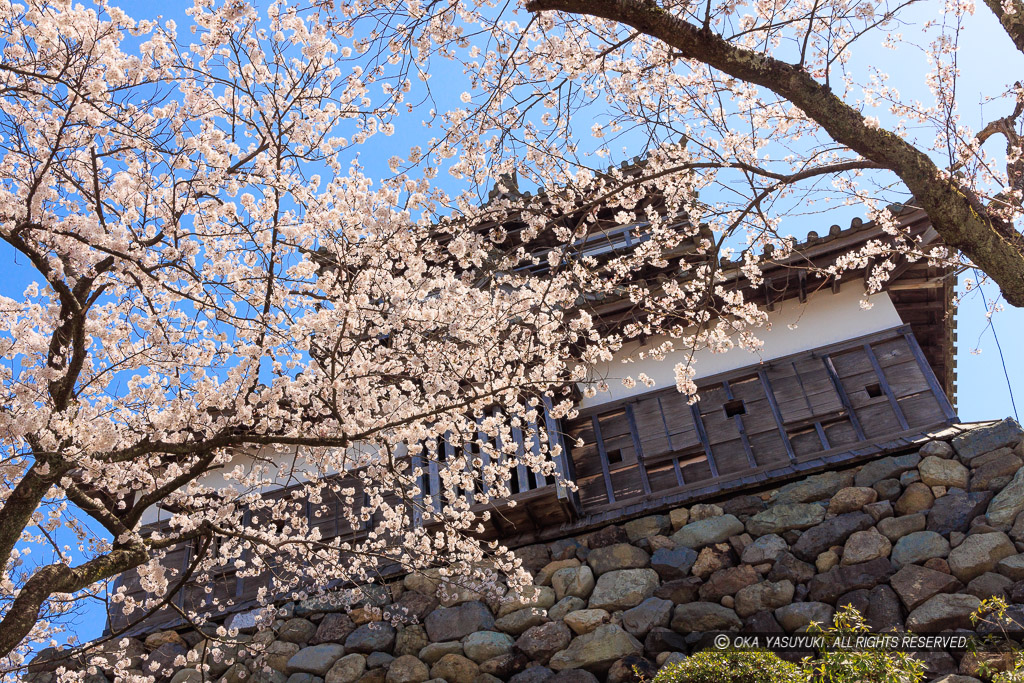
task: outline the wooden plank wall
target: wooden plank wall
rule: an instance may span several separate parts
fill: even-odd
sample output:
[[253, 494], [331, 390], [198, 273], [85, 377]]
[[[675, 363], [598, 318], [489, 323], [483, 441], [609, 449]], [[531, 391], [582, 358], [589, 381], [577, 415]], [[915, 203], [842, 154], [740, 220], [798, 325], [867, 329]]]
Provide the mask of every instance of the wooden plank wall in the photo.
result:
[[698, 401], [690, 406], [686, 397], [673, 390], [662, 390], [588, 412], [565, 426], [569, 444], [583, 442], [571, 449], [584, 514], [593, 514], [630, 505], [641, 499], [653, 500], [718, 481], [749, 480], [752, 484], [783, 468], [851, 450], [863, 442], [901, 434], [925, 426], [957, 419], [907, 326], [903, 326], [869, 337], [807, 352], [702, 381]]

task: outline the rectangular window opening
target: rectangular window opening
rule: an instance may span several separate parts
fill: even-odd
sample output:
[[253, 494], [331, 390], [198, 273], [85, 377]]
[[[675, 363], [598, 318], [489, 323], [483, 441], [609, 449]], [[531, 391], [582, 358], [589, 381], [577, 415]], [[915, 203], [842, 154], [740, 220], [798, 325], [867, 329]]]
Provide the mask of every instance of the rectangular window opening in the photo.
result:
[[736, 399], [725, 402], [723, 405], [726, 417], [733, 417], [745, 414], [746, 412], [744, 401], [741, 399]]
[[876, 398], [882, 396], [883, 392], [881, 387], [879, 383], [874, 383], [866, 385], [865, 389], [869, 397]]
[[623, 462], [623, 459], [621, 449], [616, 449], [607, 452], [607, 455], [609, 464], [614, 464]]

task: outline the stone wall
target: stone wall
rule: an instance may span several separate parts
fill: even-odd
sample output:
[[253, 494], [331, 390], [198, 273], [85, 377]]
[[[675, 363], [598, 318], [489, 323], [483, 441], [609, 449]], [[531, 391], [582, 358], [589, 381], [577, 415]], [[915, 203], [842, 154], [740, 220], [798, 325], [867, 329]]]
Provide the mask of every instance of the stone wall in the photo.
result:
[[[229, 651], [210, 656], [211, 643], [195, 633], [160, 632], [130, 643], [131, 665], [143, 673], [156, 663], [176, 671], [157, 676], [155, 680], [188, 683], [210, 680], [228, 683], [419, 683], [430, 680], [454, 683], [527, 683], [606, 680], [615, 683], [637, 680], [634, 667], [650, 676], [661, 666], [692, 652], [702, 630], [796, 632], [812, 621], [828, 622], [838, 605], [854, 604], [875, 630], [935, 632], [971, 627], [969, 616], [985, 596], [1002, 595], [1011, 603], [1010, 615], [1024, 624], [1024, 433], [1016, 422], [1010, 420], [927, 443], [918, 451], [872, 461], [859, 467], [814, 475], [761, 494], [737, 496], [716, 504], [698, 504], [636, 519], [579, 536], [516, 551], [535, 577], [536, 590], [526, 597], [485, 597], [464, 588], [439, 587], [435, 573], [411, 575], [376, 593], [358, 609], [334, 612], [321, 600], [284, 605], [272, 629], [242, 636], [259, 655]], [[953, 673], [978, 674], [975, 657], [933, 653], [924, 656], [931, 680]], [[30, 677], [35, 683], [49, 683], [52, 676], [38, 660]], [[397, 611], [412, 621], [397, 628], [387, 621]], [[194, 667], [202, 658], [209, 666], [202, 674]], [[233, 624], [247, 630], [243, 614]]]

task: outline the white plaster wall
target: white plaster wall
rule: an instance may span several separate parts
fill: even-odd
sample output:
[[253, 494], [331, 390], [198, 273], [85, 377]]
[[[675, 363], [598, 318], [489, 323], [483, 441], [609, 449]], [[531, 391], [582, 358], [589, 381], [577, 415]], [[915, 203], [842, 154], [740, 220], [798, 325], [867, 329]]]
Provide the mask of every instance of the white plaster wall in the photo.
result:
[[[755, 330], [755, 334], [765, 345], [756, 353], [737, 349], [716, 355], [703, 349], [694, 355], [694, 368], [698, 379], [795, 353], [820, 347], [895, 327], [902, 322], [887, 293], [883, 292], [870, 297], [871, 309], [861, 309], [860, 303], [864, 297], [862, 291], [854, 287], [847, 287], [836, 294], [825, 290], [811, 295], [803, 305], [795, 298], [785, 300], [770, 313], [768, 327]], [[622, 350], [613, 361], [594, 368], [592, 378], [606, 380], [609, 390], [583, 400], [580, 407], [585, 408], [675, 385], [674, 366], [687, 357], [680, 349], [662, 361], [648, 359], [635, 360], [636, 354], [644, 349], [657, 347], [665, 338], [651, 337], [644, 347], [633, 343]], [[632, 389], [622, 385], [622, 378], [629, 376], [636, 377], [643, 372], [656, 381], [655, 387], [649, 388], [639, 382]], [[622, 363], [626, 358], [634, 358], [634, 362]]]

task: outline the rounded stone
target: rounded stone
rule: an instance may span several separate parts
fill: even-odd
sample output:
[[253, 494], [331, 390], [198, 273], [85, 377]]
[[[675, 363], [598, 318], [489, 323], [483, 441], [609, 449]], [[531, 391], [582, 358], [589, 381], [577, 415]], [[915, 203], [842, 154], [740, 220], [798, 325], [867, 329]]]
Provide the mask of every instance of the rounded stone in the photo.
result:
[[515, 642], [513, 638], [507, 634], [493, 631], [482, 631], [468, 635], [463, 642], [463, 649], [466, 657], [478, 663], [510, 652]]
[[437, 661], [430, 669], [430, 677], [443, 679], [449, 683], [473, 683], [479, 672], [479, 667], [475, 662], [463, 656], [456, 654], [447, 654]]
[[404, 655], [395, 659], [388, 668], [386, 683], [421, 683], [429, 679], [430, 675], [430, 670], [426, 665], [413, 655]]
[[360, 654], [349, 654], [337, 660], [325, 676], [325, 683], [353, 683], [361, 677], [366, 670], [366, 660], [364, 656]]
[[847, 565], [865, 562], [882, 557], [888, 557], [892, 547], [891, 542], [874, 528], [868, 530], [856, 532], [850, 536], [844, 547], [842, 558], [842, 564]]
[[929, 486], [922, 482], [913, 482], [907, 486], [903, 493], [894, 505], [894, 511], [898, 516], [917, 513], [931, 508], [934, 503], [935, 498]]
[[891, 552], [891, 560], [894, 568], [898, 569], [909, 564], [919, 564], [931, 558], [946, 558], [950, 552], [950, 546], [948, 540], [938, 533], [933, 531], [917, 531], [901, 537], [895, 544]]
[[957, 460], [943, 458], [936, 456], [928, 456], [919, 463], [918, 468], [922, 482], [929, 486], [957, 487], [965, 490], [968, 486], [969, 470]]

